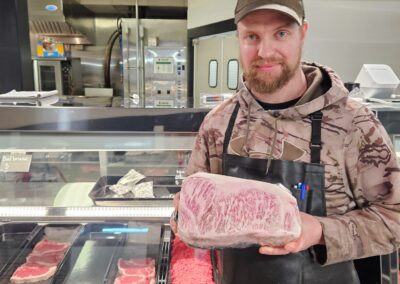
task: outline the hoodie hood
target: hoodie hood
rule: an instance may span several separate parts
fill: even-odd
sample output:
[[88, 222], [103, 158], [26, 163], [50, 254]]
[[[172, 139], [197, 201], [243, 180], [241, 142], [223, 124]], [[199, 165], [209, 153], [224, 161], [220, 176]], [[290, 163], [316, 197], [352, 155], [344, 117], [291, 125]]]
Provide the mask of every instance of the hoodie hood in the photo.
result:
[[[299, 101], [295, 106], [286, 109], [269, 111], [273, 116], [288, 119], [296, 119], [310, 115], [310, 114], [328, 107], [337, 102], [347, 97], [348, 92], [336, 72], [329, 68], [315, 63], [303, 63], [302, 66], [303, 71], [306, 77], [308, 87], [306, 91]], [[251, 105], [251, 112], [258, 111], [266, 112], [258, 103], [242, 81], [241, 87], [238, 93], [238, 99], [242, 109], [248, 109]], [[319, 85], [319, 80], [323, 81]]]

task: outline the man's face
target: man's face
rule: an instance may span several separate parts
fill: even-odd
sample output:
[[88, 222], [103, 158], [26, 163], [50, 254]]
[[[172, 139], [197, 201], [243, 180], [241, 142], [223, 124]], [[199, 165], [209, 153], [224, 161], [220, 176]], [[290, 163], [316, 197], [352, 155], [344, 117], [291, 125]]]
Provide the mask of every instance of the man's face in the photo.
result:
[[272, 93], [286, 85], [294, 75], [300, 68], [303, 42], [308, 27], [306, 21], [301, 27], [290, 17], [280, 12], [271, 10], [260, 10], [251, 13], [241, 20], [237, 26], [239, 42], [241, 63], [243, 68], [246, 84], [253, 92], [261, 94], [267, 94]]

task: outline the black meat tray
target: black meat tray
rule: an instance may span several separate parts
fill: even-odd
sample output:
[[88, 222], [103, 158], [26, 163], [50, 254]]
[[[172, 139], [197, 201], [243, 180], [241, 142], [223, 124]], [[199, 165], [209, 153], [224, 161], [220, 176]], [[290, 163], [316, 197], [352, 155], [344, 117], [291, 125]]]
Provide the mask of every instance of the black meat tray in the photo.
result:
[[[119, 258], [129, 259], [132, 258], [143, 258], [150, 257], [154, 259], [156, 265], [155, 269], [156, 277], [156, 284], [162, 284], [166, 282], [159, 281], [159, 275], [158, 271], [159, 271], [160, 244], [154, 244], [150, 246], [142, 242], [138, 242], [132, 243], [129, 240], [129, 236], [127, 236], [126, 241], [124, 246], [119, 247], [116, 253], [113, 258], [105, 281], [104, 284], [114, 284], [115, 280], [119, 275], [118, 268], [118, 262]], [[164, 226], [162, 226], [161, 231], [160, 238], [162, 238], [164, 231]]]
[[[121, 247], [123, 247], [126, 238], [126, 234], [117, 232], [118, 228], [126, 228], [126, 224], [118, 223], [91, 223], [84, 226], [83, 231], [74, 244], [74, 245], [66, 256], [62, 264], [56, 273], [53, 284], [69, 283], [68, 284], [74, 283], [97, 284], [106, 283], [107, 279], [107, 275], [111, 265]], [[108, 230], [115, 230], [116, 232], [104, 232]]]
[[[22, 265], [26, 262], [26, 258], [32, 251], [34, 247], [38, 242], [44, 238], [55, 241], [70, 242], [71, 244], [70, 248], [67, 250], [66, 254], [68, 254], [74, 242], [80, 233], [81, 231], [82, 225], [78, 224], [48, 224], [46, 225], [42, 225], [38, 227], [37, 231], [32, 238], [23, 248], [19, 253], [15, 259], [8, 267], [0, 276], [0, 284], [6, 284], [10, 283], [10, 279], [14, 272], [18, 267]], [[45, 284], [58, 283], [53, 281], [55, 277], [55, 275], [49, 279], [42, 281], [34, 282], [37, 284]], [[65, 256], [64, 258], [58, 266], [61, 267], [65, 260]], [[63, 229], [65, 229], [62, 233], [56, 232]]]
[[37, 223], [7, 223], [0, 226], [0, 275], [4, 274], [3, 273], [14, 260], [18, 254], [37, 232], [38, 228]]
[[132, 194], [129, 193], [124, 196], [121, 196], [114, 193], [109, 189], [110, 186], [116, 184], [122, 176], [102, 176], [97, 182], [89, 194], [89, 196], [97, 206], [141, 206], [172, 206], [173, 195], [180, 191], [180, 186], [176, 185], [174, 176], [149, 176], [143, 179], [141, 182], [153, 181], [153, 189], [155, 197], [153, 198], [134, 198]]

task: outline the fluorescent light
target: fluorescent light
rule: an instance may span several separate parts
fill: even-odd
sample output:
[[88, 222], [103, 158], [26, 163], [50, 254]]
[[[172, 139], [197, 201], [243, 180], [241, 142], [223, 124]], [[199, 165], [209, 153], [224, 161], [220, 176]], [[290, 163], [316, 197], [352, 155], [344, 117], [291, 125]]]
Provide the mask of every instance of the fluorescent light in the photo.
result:
[[51, 11], [52, 12], [58, 10], [58, 6], [51, 4], [47, 5], [46, 4], [45, 8], [47, 11]]

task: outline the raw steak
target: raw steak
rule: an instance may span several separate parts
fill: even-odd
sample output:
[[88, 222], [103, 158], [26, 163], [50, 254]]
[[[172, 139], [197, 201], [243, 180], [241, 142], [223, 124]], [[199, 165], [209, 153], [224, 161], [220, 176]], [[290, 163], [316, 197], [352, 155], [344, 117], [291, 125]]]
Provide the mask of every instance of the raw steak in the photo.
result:
[[48, 279], [53, 276], [56, 270], [56, 266], [32, 266], [25, 264], [16, 269], [10, 280], [11, 280], [12, 283], [27, 283], [36, 282]]
[[142, 276], [146, 278], [146, 279], [150, 279], [155, 278], [155, 260], [150, 258], [140, 259], [135, 258], [137, 259], [132, 259], [128, 260], [120, 259], [118, 261], [118, 269], [120, 274], [124, 276]]
[[64, 252], [69, 248], [70, 244], [71, 243], [57, 242], [45, 239], [37, 243], [34, 248], [31, 254], [36, 255], [41, 255], [49, 253], [60, 252]]
[[142, 276], [120, 276], [115, 279], [114, 284], [155, 284], [155, 279], [147, 279], [146, 277]]
[[123, 268], [140, 267], [155, 267], [155, 259], [151, 258], [134, 258], [126, 260], [121, 258], [118, 261], [118, 267], [119, 269]]
[[56, 252], [54, 253], [48, 253], [40, 255], [36, 254], [32, 254], [28, 255], [26, 259], [26, 263], [32, 266], [32, 265], [45, 266], [56, 266], [60, 263], [64, 256], [64, 252]]
[[212, 266], [211, 261], [210, 252], [207, 250], [196, 249], [189, 247], [184, 243], [176, 236], [172, 244], [171, 263], [170, 267], [171, 273], [171, 279], [173, 284], [188, 284], [192, 283], [201, 284], [214, 284], [212, 273]]
[[280, 246], [298, 238], [301, 230], [300, 217], [296, 200], [287, 189], [279, 185], [257, 181], [206, 173], [197, 173], [186, 178], [183, 182], [180, 197], [178, 227], [178, 233], [181, 240], [190, 245], [203, 248], [245, 247], [256, 244], [275, 246]]

